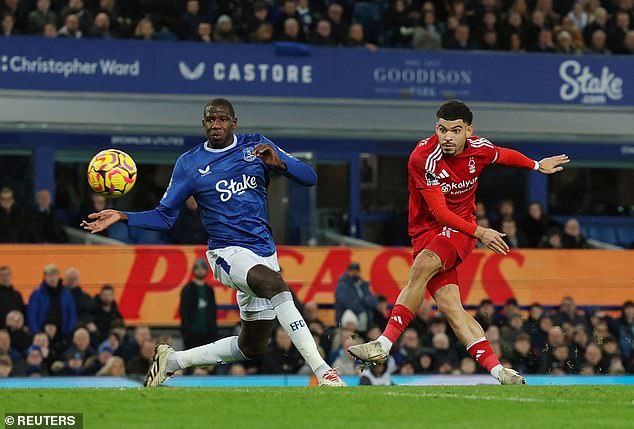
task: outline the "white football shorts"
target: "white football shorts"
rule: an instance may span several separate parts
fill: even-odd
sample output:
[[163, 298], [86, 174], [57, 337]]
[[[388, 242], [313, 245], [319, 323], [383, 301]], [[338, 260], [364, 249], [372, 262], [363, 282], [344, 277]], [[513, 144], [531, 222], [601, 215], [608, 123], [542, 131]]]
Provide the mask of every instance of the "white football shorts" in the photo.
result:
[[247, 283], [247, 275], [250, 269], [257, 265], [263, 265], [277, 272], [280, 271], [276, 253], [266, 257], [259, 256], [249, 249], [237, 246], [231, 246], [224, 248], [210, 250], [206, 251], [207, 258], [215, 277], [220, 283], [237, 291], [236, 297], [240, 310], [240, 318], [245, 321], [272, 320], [277, 318], [270, 300], [256, 296]]

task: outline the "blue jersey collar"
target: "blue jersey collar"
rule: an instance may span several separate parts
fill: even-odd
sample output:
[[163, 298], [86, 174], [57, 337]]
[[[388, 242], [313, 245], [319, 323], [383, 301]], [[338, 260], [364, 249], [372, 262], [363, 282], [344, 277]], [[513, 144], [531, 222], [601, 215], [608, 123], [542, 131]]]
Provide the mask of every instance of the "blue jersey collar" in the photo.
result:
[[233, 143], [226, 147], [221, 149], [215, 149], [209, 148], [207, 144], [208, 140], [203, 144], [204, 149], [209, 152], [216, 153], [223, 152], [229, 150], [233, 148], [237, 145], [237, 137], [234, 133], [233, 138]]

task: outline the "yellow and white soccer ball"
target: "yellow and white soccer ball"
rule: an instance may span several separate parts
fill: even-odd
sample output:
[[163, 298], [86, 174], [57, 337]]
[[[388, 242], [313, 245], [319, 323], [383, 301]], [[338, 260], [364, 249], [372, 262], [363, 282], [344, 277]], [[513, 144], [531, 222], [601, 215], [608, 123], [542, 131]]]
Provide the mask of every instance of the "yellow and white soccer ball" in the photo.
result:
[[87, 174], [89, 184], [93, 191], [108, 198], [117, 198], [129, 192], [133, 187], [137, 178], [137, 168], [135, 163], [131, 156], [124, 152], [116, 149], [107, 149], [96, 154], [89, 163]]

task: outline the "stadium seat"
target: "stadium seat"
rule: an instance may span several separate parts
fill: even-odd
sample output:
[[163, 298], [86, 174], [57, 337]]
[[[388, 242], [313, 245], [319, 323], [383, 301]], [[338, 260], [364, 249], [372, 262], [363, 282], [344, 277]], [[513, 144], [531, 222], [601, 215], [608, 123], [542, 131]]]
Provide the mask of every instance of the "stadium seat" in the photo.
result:
[[617, 229], [617, 235], [619, 244], [624, 247], [629, 248], [634, 242], [634, 227], [621, 227]]
[[592, 226], [588, 228], [588, 234], [589, 238], [616, 245], [620, 244], [617, 239], [616, 229], [611, 226]]

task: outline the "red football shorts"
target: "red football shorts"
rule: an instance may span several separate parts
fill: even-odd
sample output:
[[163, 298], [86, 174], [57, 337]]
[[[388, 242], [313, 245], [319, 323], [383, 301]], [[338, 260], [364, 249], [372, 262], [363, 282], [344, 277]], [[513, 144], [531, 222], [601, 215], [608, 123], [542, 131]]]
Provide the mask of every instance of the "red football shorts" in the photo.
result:
[[437, 254], [440, 258], [442, 266], [440, 272], [433, 277], [427, 284], [427, 289], [432, 296], [441, 288], [452, 283], [458, 285], [458, 277], [456, 268], [468, 255], [475, 247], [477, 239], [458, 231], [443, 227], [436, 230], [430, 231], [412, 240], [414, 259], [422, 250], [427, 249]]

